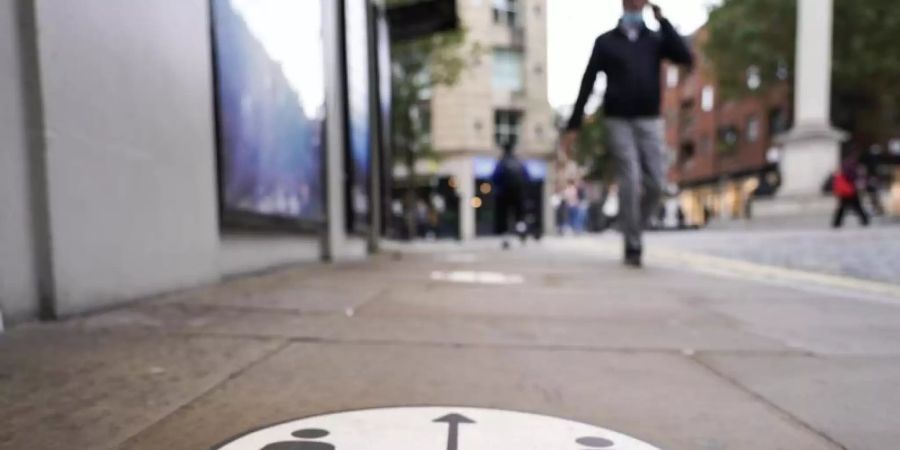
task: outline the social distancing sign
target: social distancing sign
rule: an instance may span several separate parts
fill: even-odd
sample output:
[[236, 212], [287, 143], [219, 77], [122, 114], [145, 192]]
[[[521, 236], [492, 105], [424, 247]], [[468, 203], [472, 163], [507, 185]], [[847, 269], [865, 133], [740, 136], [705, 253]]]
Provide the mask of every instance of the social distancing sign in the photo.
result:
[[628, 436], [595, 426], [555, 417], [501, 410], [470, 408], [424, 407], [405, 407], [362, 410], [323, 415], [291, 421], [253, 431], [236, 438], [213, 450], [603, 450], [660, 450], [655, 447]]

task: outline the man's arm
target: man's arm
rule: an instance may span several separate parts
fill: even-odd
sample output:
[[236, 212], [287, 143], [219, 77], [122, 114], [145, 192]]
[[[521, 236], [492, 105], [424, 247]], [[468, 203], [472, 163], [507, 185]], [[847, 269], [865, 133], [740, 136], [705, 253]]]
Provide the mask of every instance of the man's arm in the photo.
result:
[[567, 127], [567, 131], [574, 131], [580, 128], [583, 118], [585, 105], [591, 94], [592, 94], [598, 71], [600, 70], [600, 59], [599, 38], [595, 43], [590, 59], [582, 79], [580, 90], [569, 121]]
[[693, 67], [694, 61], [693, 55], [687, 43], [684, 39], [667, 19], [663, 17], [659, 20], [660, 24], [660, 32], [662, 39], [662, 51], [663, 57], [675, 63], [688, 67], [689, 69]]
[[683, 65], [690, 69], [693, 67], [694, 59], [691, 51], [685, 40], [665, 17], [660, 7], [654, 3], [650, 4], [655, 17], [660, 24], [660, 32], [662, 39], [662, 56], [677, 64]]

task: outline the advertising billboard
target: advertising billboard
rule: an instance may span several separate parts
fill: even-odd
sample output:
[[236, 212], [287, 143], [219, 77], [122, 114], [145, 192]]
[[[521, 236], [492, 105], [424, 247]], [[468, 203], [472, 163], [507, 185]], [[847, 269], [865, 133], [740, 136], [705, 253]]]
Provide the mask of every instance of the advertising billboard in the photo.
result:
[[371, 162], [372, 157], [370, 96], [369, 35], [368, 0], [344, 0], [345, 31], [345, 46], [347, 81], [348, 141], [349, 155], [349, 178], [348, 189], [351, 217], [350, 224], [352, 231], [364, 231], [369, 221]]
[[220, 196], [224, 223], [240, 222], [245, 218], [269, 218], [292, 223], [318, 223], [324, 221], [324, 208], [325, 90], [322, 0], [211, 0], [216, 88], [216, 111], [219, 147]]

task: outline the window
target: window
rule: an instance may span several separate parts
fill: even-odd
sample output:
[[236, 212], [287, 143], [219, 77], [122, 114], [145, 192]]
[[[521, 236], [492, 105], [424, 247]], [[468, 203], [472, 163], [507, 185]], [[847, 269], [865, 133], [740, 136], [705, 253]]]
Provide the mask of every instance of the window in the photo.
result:
[[691, 161], [695, 155], [695, 145], [691, 142], [684, 142], [679, 150], [678, 160], [681, 165], [684, 165]]
[[523, 90], [523, 54], [519, 51], [504, 49], [495, 49], [493, 55], [492, 80], [493, 88], [496, 90], [514, 92], [519, 92]]
[[701, 104], [703, 112], [710, 112], [714, 109], [715, 105], [715, 88], [712, 86], [706, 86], [702, 89], [701, 98]]
[[679, 133], [685, 133], [689, 132], [694, 123], [694, 101], [689, 99], [682, 102], [680, 106], [679, 120]]
[[732, 154], [737, 151], [739, 134], [737, 128], [733, 126], [725, 126], [720, 128], [718, 133], [719, 137], [718, 148], [719, 153], [724, 154]]
[[413, 74], [414, 83], [420, 86], [425, 86], [419, 92], [419, 100], [422, 101], [430, 100], [432, 98], [433, 94], [431, 87], [431, 76], [430, 69], [426, 67], [422, 70], [414, 75]]
[[714, 135], [706, 135], [703, 139], [703, 144], [702, 151], [706, 154], [712, 154], [714, 147]]
[[502, 147], [508, 144], [514, 146], [518, 143], [522, 114], [520, 111], [505, 110], [499, 110], [495, 112], [495, 141], [498, 146]]
[[413, 126], [416, 132], [420, 137], [423, 142], [431, 142], [432, 126], [432, 118], [430, 102], [420, 102], [416, 105], [411, 107], [410, 112], [410, 118]]
[[679, 83], [679, 75], [680, 77], [679, 68], [676, 66], [672, 65], [667, 67], [667, 72], [666, 77], [667, 83], [667, 87], [672, 88], [677, 87]]
[[789, 126], [787, 116], [783, 108], [773, 108], [769, 113], [769, 136], [772, 137], [787, 131]]
[[519, 0], [493, 0], [493, 18], [495, 23], [510, 27], [519, 27]]
[[759, 139], [760, 131], [760, 125], [759, 120], [757, 116], [753, 115], [748, 118], [747, 122], [746, 133], [747, 141], [751, 143], [755, 142]]

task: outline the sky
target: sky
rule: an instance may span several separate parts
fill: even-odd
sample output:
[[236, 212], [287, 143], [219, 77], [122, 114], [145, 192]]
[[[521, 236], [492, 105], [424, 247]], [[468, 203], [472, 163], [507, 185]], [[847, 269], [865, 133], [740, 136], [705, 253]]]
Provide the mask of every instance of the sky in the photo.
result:
[[[622, 13], [621, 0], [548, 0], [548, 60], [549, 98], [551, 105], [555, 108], [573, 104], [576, 99], [583, 73], [596, 37], [614, 27]], [[690, 34], [705, 23], [710, 5], [719, 4], [720, 0], [657, 0], [665, 15], [682, 34]], [[649, 9], [645, 12], [648, 25], [653, 28], [657, 26]], [[597, 88], [602, 89], [604, 81], [599, 78]]]

